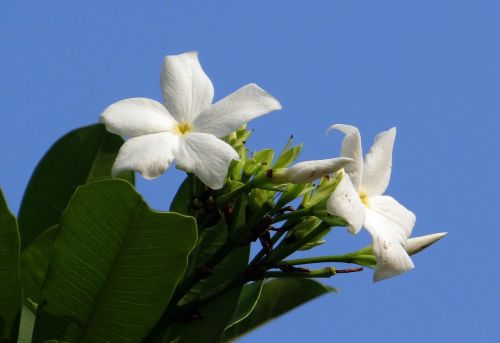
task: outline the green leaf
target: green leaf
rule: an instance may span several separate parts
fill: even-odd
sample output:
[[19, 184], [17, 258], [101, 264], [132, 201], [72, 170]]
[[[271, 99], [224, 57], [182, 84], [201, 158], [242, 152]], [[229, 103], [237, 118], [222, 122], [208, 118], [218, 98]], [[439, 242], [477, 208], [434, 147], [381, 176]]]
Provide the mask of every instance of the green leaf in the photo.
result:
[[327, 293], [335, 291], [335, 289], [309, 279], [275, 279], [265, 282], [259, 299], [251, 314], [241, 321], [226, 330], [223, 339], [224, 342], [231, 341], [240, 336], [291, 310], [296, 308], [307, 302]]
[[[21, 237], [21, 252], [44, 230], [58, 223], [62, 213], [78, 186], [101, 179], [111, 178], [111, 168], [123, 140], [118, 136], [108, 133], [103, 124], [96, 124], [72, 131], [58, 140], [43, 157], [35, 169], [25, 192], [21, 205], [18, 218]], [[123, 174], [122, 178], [132, 183], [134, 182], [134, 176], [132, 172]]]
[[[204, 343], [208, 343], [217, 342], [231, 318], [237, 305], [241, 290], [241, 286], [230, 291], [197, 309], [201, 319], [196, 319], [186, 322], [177, 322], [171, 325], [167, 333], [162, 342], [191, 343], [191, 342]], [[195, 296], [207, 292], [211, 289], [215, 289], [227, 283], [238, 275], [243, 273], [245, 267], [248, 261], [249, 251], [249, 246], [238, 248], [224, 260], [213, 270], [213, 274], [197, 286], [189, 298], [195, 298]]]
[[17, 327], [22, 303], [21, 288], [19, 272], [19, 235], [16, 220], [9, 210], [6, 203], [1, 190], [0, 191], [0, 342], [15, 342], [17, 335]]
[[23, 293], [24, 299], [28, 299], [37, 304], [40, 302], [41, 289], [48, 269], [53, 252], [55, 240], [59, 231], [57, 225], [42, 232], [28, 248], [21, 254], [21, 279], [23, 287]]
[[[201, 343], [212, 343], [218, 341], [226, 326], [235, 310], [240, 294], [242, 288], [238, 287], [204, 305], [197, 309], [202, 319], [197, 319], [187, 322], [177, 322], [169, 326], [168, 330], [162, 342], [190, 343], [192, 342]], [[242, 247], [238, 247], [223, 260], [211, 271], [211, 275], [197, 284], [182, 300], [182, 304], [188, 303], [203, 294], [217, 289], [243, 274], [248, 262], [249, 254], [249, 246], [247, 245]], [[203, 239], [196, 257], [196, 261], [204, 261], [222, 246], [227, 238], [227, 229], [223, 220], [217, 225], [209, 229], [205, 230]], [[245, 221], [244, 215], [237, 216], [239, 221]], [[194, 265], [200, 265], [199, 262]]]
[[261, 279], [261, 281], [254, 282], [247, 284], [243, 287], [235, 310], [230, 320], [228, 325], [226, 326], [226, 330], [232, 326], [240, 322], [244, 319], [249, 316], [254, 309], [260, 296], [264, 283]]
[[184, 274], [189, 254], [196, 244], [197, 234], [194, 218], [173, 213], [152, 211], [128, 182], [117, 180], [106, 180], [79, 187], [62, 216], [51, 262], [43, 287], [34, 332], [34, 343], [46, 340], [61, 340], [73, 342], [140, 342], [157, 321], [167, 305], [178, 282]]

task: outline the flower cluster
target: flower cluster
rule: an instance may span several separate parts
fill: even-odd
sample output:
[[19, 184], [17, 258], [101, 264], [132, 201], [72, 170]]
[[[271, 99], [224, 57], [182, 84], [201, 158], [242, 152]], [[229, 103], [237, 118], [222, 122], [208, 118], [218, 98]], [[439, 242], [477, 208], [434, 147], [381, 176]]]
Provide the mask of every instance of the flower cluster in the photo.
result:
[[[128, 138], [120, 150], [113, 167], [114, 175], [126, 170], [136, 171], [149, 180], [161, 176], [175, 159], [177, 168], [193, 174], [212, 190], [222, 190], [230, 178], [227, 173], [232, 163], [244, 158], [225, 138], [254, 118], [282, 108], [279, 101], [255, 84], [248, 84], [219, 101], [212, 104], [214, 93], [213, 85], [201, 67], [196, 52], [188, 52], [183, 54], [165, 57], [161, 73], [161, 86], [164, 103], [145, 98], [132, 98], [119, 101], [106, 108], [101, 115], [101, 122], [105, 124], [108, 131]], [[358, 233], [363, 226], [370, 234], [373, 240], [371, 248], [376, 259], [374, 280], [378, 281], [408, 271], [414, 267], [408, 251], [409, 239], [415, 223], [415, 215], [390, 196], [383, 195], [389, 183], [392, 164], [392, 152], [396, 134], [395, 127], [379, 134], [367, 155], [363, 158], [360, 133], [356, 127], [337, 123], [329, 128], [338, 130], [345, 134], [341, 150], [341, 157], [297, 163], [287, 168], [276, 168], [264, 170], [253, 180], [252, 186], [257, 188], [265, 184], [307, 184], [319, 179], [335, 176], [337, 182], [328, 195], [325, 207], [328, 214], [343, 219], [352, 233]], [[412, 246], [412, 251], [418, 250], [420, 246]], [[440, 237], [434, 239], [424, 244], [431, 244]]]

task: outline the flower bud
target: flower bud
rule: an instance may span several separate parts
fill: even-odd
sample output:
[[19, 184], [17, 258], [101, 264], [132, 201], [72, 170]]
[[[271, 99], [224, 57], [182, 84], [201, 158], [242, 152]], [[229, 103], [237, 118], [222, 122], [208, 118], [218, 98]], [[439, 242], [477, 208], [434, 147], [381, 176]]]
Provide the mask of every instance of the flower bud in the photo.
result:
[[444, 232], [442, 233], [438, 233], [422, 236], [412, 238], [408, 239], [405, 245], [405, 249], [409, 255], [415, 254], [423, 250], [436, 242], [448, 234]]
[[286, 169], [284, 168], [269, 170], [267, 175], [272, 183], [284, 183], [301, 184], [310, 182], [335, 172], [339, 170], [352, 161], [352, 159], [344, 157], [330, 159], [306, 161], [295, 164], [291, 167]]

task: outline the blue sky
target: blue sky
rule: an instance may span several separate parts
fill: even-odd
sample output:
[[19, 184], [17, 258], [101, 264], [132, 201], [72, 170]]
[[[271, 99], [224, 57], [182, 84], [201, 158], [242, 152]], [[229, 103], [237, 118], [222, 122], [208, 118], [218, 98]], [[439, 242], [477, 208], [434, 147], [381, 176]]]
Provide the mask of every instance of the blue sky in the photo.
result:
[[[328, 158], [339, 154], [341, 134], [324, 135], [325, 129], [335, 122], [359, 126], [367, 150], [376, 134], [393, 126], [398, 127], [391, 183], [388, 192], [417, 214], [416, 235], [448, 230], [448, 238], [414, 258], [416, 269], [400, 277], [372, 285], [370, 271], [332, 278], [326, 282], [342, 289], [339, 294], [323, 297], [243, 338], [241, 342], [280, 340], [290, 342], [355, 342], [368, 340], [390, 342], [454, 341], [459, 342], [490, 342], [499, 341], [500, 275], [497, 269], [500, 232], [498, 225], [499, 201], [500, 149], [500, 3], [496, 1], [385, 1], [245, 1], [223, 0], [116, 1], [104, 0], [70, 1], [43, 0], [39, 1], [4, 1], [0, 3], [0, 91], [2, 95], [0, 148], [2, 159], [0, 182], [11, 208], [16, 212], [33, 168], [55, 139], [74, 128], [95, 122], [103, 109], [116, 100], [138, 96], [160, 99], [159, 71], [163, 56], [198, 49], [203, 67], [214, 83], [217, 100], [249, 82], [255, 82], [280, 99], [284, 109], [250, 123], [256, 132], [249, 142], [250, 148], [281, 147], [291, 133], [305, 145], [301, 159]], [[165, 209], [184, 174], [174, 169], [155, 181], [140, 181], [138, 187], [153, 208]], [[370, 238], [365, 232], [355, 237], [338, 228], [317, 253], [344, 252], [369, 244]]]

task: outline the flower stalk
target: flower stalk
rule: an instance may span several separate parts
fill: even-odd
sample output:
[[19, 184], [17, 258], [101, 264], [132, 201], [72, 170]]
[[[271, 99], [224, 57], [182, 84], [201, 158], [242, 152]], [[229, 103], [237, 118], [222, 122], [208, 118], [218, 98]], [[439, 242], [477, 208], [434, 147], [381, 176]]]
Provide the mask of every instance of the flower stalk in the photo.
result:
[[352, 268], [339, 270], [334, 267], [328, 267], [317, 270], [303, 271], [286, 272], [288, 271], [269, 271], [264, 273], [264, 278], [329, 278], [334, 276], [340, 273], [348, 273], [359, 272], [363, 270], [363, 267], [358, 268]]
[[338, 255], [322, 256], [306, 258], [288, 260], [284, 260], [276, 263], [276, 267], [281, 267], [301, 265], [321, 263], [328, 263], [335, 262], [353, 264], [359, 264], [363, 265], [369, 263], [373, 265], [376, 264], [376, 258], [372, 255], [360, 255], [347, 254], [343, 255]]

